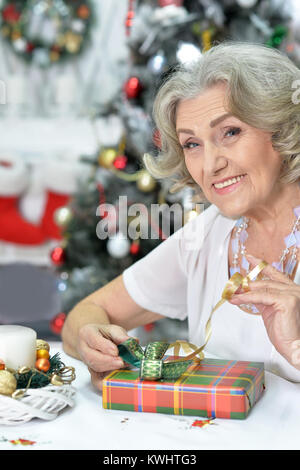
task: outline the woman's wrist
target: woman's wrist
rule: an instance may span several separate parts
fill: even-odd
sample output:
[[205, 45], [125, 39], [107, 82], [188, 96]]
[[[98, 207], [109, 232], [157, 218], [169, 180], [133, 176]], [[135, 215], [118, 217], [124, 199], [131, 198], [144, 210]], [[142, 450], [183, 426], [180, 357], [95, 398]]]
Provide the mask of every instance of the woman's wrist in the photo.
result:
[[295, 369], [300, 371], [300, 339], [292, 341], [288, 346], [286, 346], [283, 351], [283, 349], [278, 349], [280, 348], [275, 347], [275, 349], [289, 364], [295, 368]]

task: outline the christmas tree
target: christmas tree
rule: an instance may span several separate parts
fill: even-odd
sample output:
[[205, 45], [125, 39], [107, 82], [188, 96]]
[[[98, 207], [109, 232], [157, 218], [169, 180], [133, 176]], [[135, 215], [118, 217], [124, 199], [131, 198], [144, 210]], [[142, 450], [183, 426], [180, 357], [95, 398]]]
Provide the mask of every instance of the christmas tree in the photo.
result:
[[[171, 181], [156, 181], [144, 166], [142, 158], [145, 153], [156, 154], [159, 150], [159, 136], [151, 117], [153, 99], [161, 83], [179, 64], [187, 65], [215, 44], [229, 39], [233, 40], [257, 42], [281, 49], [288, 54], [294, 51], [289, 25], [291, 18], [289, 2], [282, 1], [252, 0], [129, 0], [127, 16], [124, 20], [129, 57], [128, 76], [120, 85], [119, 93], [110, 102], [93, 114], [92, 121], [99, 143], [97, 155], [81, 157], [93, 167], [93, 174], [88, 183], [83, 185], [72, 199], [69, 205], [58, 210], [56, 214], [56, 222], [61, 228], [63, 235], [61, 242], [50, 255], [58, 273], [58, 287], [62, 294], [63, 312], [53, 319], [52, 329], [59, 333], [65, 316], [76, 303], [120, 274], [127, 267], [148, 253], [197, 213], [190, 188], [170, 193]], [[145, 329], [152, 332], [151, 340], [168, 336], [160, 323], [159, 327], [148, 325]], [[153, 217], [150, 208], [154, 205], [160, 205], [159, 217]], [[140, 204], [141, 212], [128, 210], [135, 204]], [[130, 225], [134, 228], [132, 238], [128, 234]], [[169, 210], [180, 205], [181, 212]], [[184, 339], [183, 329], [181, 321], [180, 337]], [[169, 320], [173, 324], [177, 325], [175, 320]]]

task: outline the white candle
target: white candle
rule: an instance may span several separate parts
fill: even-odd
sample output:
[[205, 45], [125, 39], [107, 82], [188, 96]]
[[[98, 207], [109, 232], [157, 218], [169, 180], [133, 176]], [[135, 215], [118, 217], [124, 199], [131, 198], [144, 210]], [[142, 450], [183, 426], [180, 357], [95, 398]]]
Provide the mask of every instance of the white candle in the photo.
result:
[[7, 368], [17, 369], [23, 366], [34, 367], [36, 359], [36, 345], [37, 333], [32, 329], [27, 327], [16, 325], [0, 325], [0, 358], [5, 364]]

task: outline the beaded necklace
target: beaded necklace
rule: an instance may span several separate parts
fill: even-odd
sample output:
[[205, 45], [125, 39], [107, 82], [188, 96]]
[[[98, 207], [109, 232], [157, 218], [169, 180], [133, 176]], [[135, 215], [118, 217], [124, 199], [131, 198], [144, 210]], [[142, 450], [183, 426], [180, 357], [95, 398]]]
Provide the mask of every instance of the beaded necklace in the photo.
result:
[[[290, 234], [285, 237], [284, 240], [286, 246], [278, 262], [273, 262], [272, 265], [279, 271], [284, 273], [290, 278], [297, 263], [297, 250], [300, 245], [300, 232], [298, 229], [300, 222], [300, 206], [298, 206], [293, 209], [296, 219]], [[249, 223], [249, 219], [245, 217], [241, 217], [237, 221], [234, 228], [235, 232], [235, 235], [232, 241], [233, 265], [230, 269], [230, 277], [236, 272], [240, 272], [240, 268], [238, 264], [238, 260], [240, 255], [242, 256], [242, 261], [241, 265], [248, 275], [250, 266], [245, 256], [246, 252], [245, 243], [248, 237], [247, 228]], [[259, 313], [255, 306], [251, 304], [242, 304], [241, 307], [254, 314]]]

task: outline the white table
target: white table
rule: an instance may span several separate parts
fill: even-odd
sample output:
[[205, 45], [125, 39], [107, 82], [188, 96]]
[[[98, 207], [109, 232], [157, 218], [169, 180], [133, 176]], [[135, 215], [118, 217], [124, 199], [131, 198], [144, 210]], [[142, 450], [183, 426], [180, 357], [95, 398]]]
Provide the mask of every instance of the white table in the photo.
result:
[[[102, 409], [102, 394], [91, 386], [88, 370], [85, 365], [62, 352], [61, 343], [51, 343], [51, 355], [60, 351], [62, 360], [65, 364], [76, 368], [76, 380], [72, 383], [76, 389], [76, 405], [72, 408], [65, 408], [54, 421], [33, 420], [19, 426], [0, 426], [0, 450], [24, 449], [51, 450], [156, 450], [192, 450], [214, 449], [223, 450], [300, 449], [300, 384], [294, 384], [266, 371], [266, 389], [263, 395], [245, 420], [214, 419], [213, 423], [203, 428], [191, 426], [197, 417], [177, 416], [152, 413], [141, 413]], [[25, 446], [12, 444], [8, 441], [20, 438], [37, 442], [32, 445]]]

